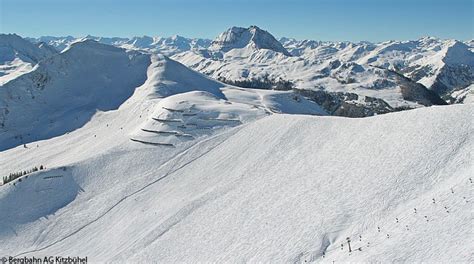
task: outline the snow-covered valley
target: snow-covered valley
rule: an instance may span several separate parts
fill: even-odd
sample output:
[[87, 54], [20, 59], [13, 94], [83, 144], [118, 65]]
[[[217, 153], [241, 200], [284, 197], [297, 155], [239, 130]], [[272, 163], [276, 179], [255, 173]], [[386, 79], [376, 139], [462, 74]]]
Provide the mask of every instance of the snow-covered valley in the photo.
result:
[[0, 174], [2, 178], [21, 171], [23, 175], [0, 186], [0, 256], [87, 256], [91, 262], [182, 263], [207, 262], [285, 262], [300, 263], [377, 262], [472, 262], [474, 183], [472, 152], [474, 148], [473, 53], [466, 43], [430, 38], [407, 42], [365, 43], [328, 43], [275, 38], [267, 32], [253, 26], [248, 28], [233, 27], [213, 40], [151, 37], [135, 38], [54, 38], [24, 39], [15, 35], [0, 35]]

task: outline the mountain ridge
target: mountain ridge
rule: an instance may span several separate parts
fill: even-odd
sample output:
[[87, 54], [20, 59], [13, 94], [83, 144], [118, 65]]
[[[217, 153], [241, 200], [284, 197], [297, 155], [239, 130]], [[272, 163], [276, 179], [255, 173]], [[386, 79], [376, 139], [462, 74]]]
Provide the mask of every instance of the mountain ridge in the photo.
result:
[[[355, 72], [339, 73], [333, 76], [326, 76], [324, 81], [315, 83], [311, 79], [307, 81], [295, 76], [291, 76], [291, 72], [297, 70], [305, 72], [322, 72], [314, 75], [312, 79], [323, 77], [333, 70], [324, 68], [324, 64], [331, 61], [344, 64], [356, 63], [367, 68], [373, 66], [396, 72], [434, 91], [446, 101], [457, 102], [451, 94], [458, 90], [464, 89], [474, 82], [474, 56], [467, 44], [453, 40], [444, 41], [433, 37], [425, 37], [412, 41], [388, 41], [377, 44], [366, 42], [327, 42], [308, 40], [300, 41], [288, 38], [281, 38], [279, 42], [269, 33], [254, 25], [247, 28], [232, 27], [218, 36], [215, 40], [188, 39], [177, 35], [167, 38], [142, 36], [130, 39], [122, 38], [103, 38], [88, 36], [86, 37], [128, 49], [140, 49], [167, 54], [176, 60], [215, 79], [234, 85], [255, 88], [292, 89], [292, 87], [305, 90], [307, 86], [322, 87], [330, 92], [342, 92], [340, 88], [334, 89], [337, 85], [333, 81], [345, 83], [359, 80], [351, 76]], [[346, 90], [347, 93], [355, 92], [363, 96], [374, 96], [374, 92], [368, 92], [367, 88], [372, 89], [383, 89], [388, 83], [381, 80], [368, 84], [360, 84], [365, 92], [361, 94], [357, 91]], [[247, 69], [247, 64], [256, 66]], [[373, 79], [381, 78], [372, 74]], [[427, 102], [432, 99], [420, 99]], [[273, 66], [278, 64], [282, 65], [277, 68]], [[413, 97], [400, 96], [407, 99]], [[421, 92], [427, 95], [431, 92]], [[304, 65], [297, 66], [303, 61]]]

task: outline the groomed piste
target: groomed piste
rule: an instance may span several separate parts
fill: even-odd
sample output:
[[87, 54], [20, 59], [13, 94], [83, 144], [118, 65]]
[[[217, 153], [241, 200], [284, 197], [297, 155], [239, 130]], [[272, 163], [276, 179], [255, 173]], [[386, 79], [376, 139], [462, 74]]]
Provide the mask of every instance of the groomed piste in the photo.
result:
[[[396, 261], [464, 261], [471, 258], [470, 241], [472, 234], [470, 225], [473, 197], [472, 170], [472, 105], [427, 108], [362, 119], [284, 115], [274, 115], [234, 128], [229, 128], [191, 144], [183, 144], [173, 149], [129, 142], [118, 144], [99, 154], [93, 154], [85, 147], [81, 152], [89, 158], [78, 159], [77, 150], [57, 149], [58, 145], [71, 145], [66, 136], [42, 142], [46, 157], [19, 149], [3, 152], [1, 161], [23, 163], [29, 160], [51, 159], [68, 167], [63, 178], [44, 180], [45, 176], [57, 173], [54, 169], [35, 173], [22, 182], [1, 187], [0, 194], [2, 254], [14, 253], [19, 256], [51, 254], [86, 255], [97, 261], [134, 261], [145, 262], [157, 260], [168, 262], [221, 261]], [[17, 162], [13, 160], [14, 152], [25, 152]], [[86, 139], [81, 144], [94, 144], [92, 139]], [[17, 216], [19, 207], [25, 215]], [[348, 247], [347, 238], [351, 241], [351, 253]]]

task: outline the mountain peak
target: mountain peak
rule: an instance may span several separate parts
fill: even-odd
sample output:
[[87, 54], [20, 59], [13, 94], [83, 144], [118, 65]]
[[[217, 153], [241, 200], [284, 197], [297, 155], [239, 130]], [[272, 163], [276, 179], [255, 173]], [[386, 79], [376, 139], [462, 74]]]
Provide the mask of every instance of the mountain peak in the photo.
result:
[[40, 60], [52, 54], [50, 51], [41, 49], [29, 41], [21, 37], [16, 34], [0, 34], [0, 64], [2, 64], [13, 60], [18, 57], [25, 62], [32, 63], [36, 63]]
[[101, 43], [96, 40], [88, 38], [83, 38], [81, 39], [76, 41], [72, 43], [69, 47], [64, 50], [64, 52], [68, 51], [69, 52], [72, 50], [76, 51], [85, 50], [107, 51], [116, 52], [125, 51], [121, 48], [117, 47], [114, 46]]
[[282, 53], [290, 57], [290, 54], [275, 37], [268, 32], [259, 28], [259, 27], [253, 25], [247, 28], [237, 27], [233, 26], [226, 31], [220, 34], [212, 43], [210, 49], [215, 50], [226, 52], [233, 49], [237, 49], [247, 47], [252, 47], [256, 49], [266, 49], [271, 50]]
[[128, 41], [131, 44], [137, 47], [147, 47], [153, 44], [154, 42], [154, 38], [149, 36], [143, 35], [145, 36], [138, 37], [134, 37]]
[[474, 67], [474, 53], [469, 49], [471, 48], [464, 43], [456, 40], [450, 40], [447, 44], [446, 52], [444, 57], [443, 60], [445, 63], [457, 65], [455, 64], [462, 64]]

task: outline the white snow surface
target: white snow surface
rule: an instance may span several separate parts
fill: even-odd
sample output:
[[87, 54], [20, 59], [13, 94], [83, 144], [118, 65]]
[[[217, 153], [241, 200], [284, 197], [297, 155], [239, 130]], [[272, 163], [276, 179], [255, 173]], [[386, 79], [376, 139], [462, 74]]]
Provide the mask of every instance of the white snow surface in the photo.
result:
[[51, 56], [58, 52], [43, 43], [37, 45], [37, 46], [15, 34], [0, 34], [0, 86], [7, 82], [14, 79], [19, 76], [32, 70], [32, 69], [36, 63], [43, 59]]
[[[267, 115], [264, 110], [226, 101], [204, 91], [178, 94], [167, 98], [143, 100], [154, 90], [144, 85], [117, 110], [97, 114], [83, 127], [65, 135], [39, 142], [39, 147], [20, 147], [0, 152], [0, 171], [9, 171], [44, 163], [48, 169], [31, 174], [26, 179], [0, 187], [0, 254], [22, 256], [47, 255], [87, 255], [90, 261], [147, 262], [306, 262], [336, 261], [409, 262], [472, 262], [472, 217], [473, 185], [469, 179], [472, 175], [473, 123], [474, 106], [470, 104], [426, 108], [361, 119], [278, 114]], [[141, 136], [139, 129], [152, 124], [151, 117], [157, 116], [189, 125], [191, 120], [184, 120], [184, 113], [207, 113], [219, 113], [225, 123], [242, 116], [243, 124], [225, 126], [206, 134], [197, 131], [215, 120], [195, 118], [197, 125], [192, 131], [194, 139], [173, 140], [174, 147], [162, 145], [157, 146], [130, 141], [130, 137]], [[159, 142], [170, 135], [155, 135], [140, 140]], [[346, 237], [350, 237], [353, 252], [348, 252]], [[170, 131], [173, 124], [167, 123], [167, 127], [155, 128]], [[254, 121], [246, 120], [245, 115], [254, 117]]]
[[[148, 100], [159, 99], [182, 93], [201, 91], [209, 94], [195, 93], [182, 98], [184, 103], [190, 96], [192, 101], [200, 101], [199, 96], [205, 96], [204, 102], [214, 105], [214, 101], [222, 105], [222, 100], [227, 102], [224, 108], [236, 112], [227, 118], [237, 118], [239, 113], [244, 120], [246, 115], [232, 108], [242, 105], [252, 110], [260, 108], [263, 112], [275, 112], [325, 115], [326, 113], [320, 106], [302, 97], [289, 92], [247, 90], [229, 86], [214, 80], [162, 55], [134, 50], [128, 50], [104, 44], [88, 39], [83, 39], [72, 44], [62, 52], [41, 61], [30, 71], [0, 86], [0, 151], [25, 143], [29, 143], [68, 133], [86, 124], [96, 112], [115, 110], [131, 97], [137, 87], [143, 84], [146, 88]], [[214, 118], [221, 119], [218, 108], [214, 114], [196, 115], [201, 118]], [[234, 99], [236, 104], [230, 107], [231, 101], [227, 100], [225, 93]], [[217, 123], [224, 125], [229, 124], [218, 119]], [[199, 107], [192, 104], [188, 102], [190, 108]], [[176, 100], [166, 98], [170, 102]], [[160, 118], [157, 114], [154, 118]]]
[[86, 40], [71, 45], [69, 49], [41, 61], [29, 72], [18, 77], [0, 86], [0, 132], [0, 150], [17, 145], [22, 142], [30, 142], [55, 136], [75, 129], [85, 124], [97, 110], [105, 111], [115, 109], [133, 94], [135, 88], [143, 83], [146, 79], [146, 70], [150, 62], [149, 56], [144, 54]]
[[[184, 263], [197, 262], [337, 262], [474, 262], [472, 215], [473, 194], [474, 104], [467, 103], [464, 90], [452, 95], [464, 99], [465, 104], [431, 107], [364, 118], [329, 117], [320, 106], [292, 92], [238, 88], [216, 81], [165, 56], [150, 52], [112, 47], [86, 38], [75, 42], [62, 52], [38, 60], [37, 65], [0, 85], [0, 176], [42, 165], [47, 168], [0, 186], [0, 256], [88, 256], [90, 262]], [[231, 60], [246, 55], [255, 69], [262, 69], [265, 62], [273, 63], [275, 58], [283, 62], [271, 67], [295, 76], [307, 61], [274, 50], [246, 45], [224, 53]], [[315, 66], [333, 79], [353, 77], [365, 84], [373, 83], [373, 75], [395, 82], [397, 76], [374, 66], [328, 59]], [[398, 103], [396, 86], [389, 85], [386, 92], [368, 89], [367, 93], [380, 93], [393, 104]], [[309, 70], [300, 72], [301, 79], [317, 83]], [[173, 56], [192, 61], [197, 57], [186, 52]], [[241, 71], [233, 65], [227, 68], [231, 74]], [[337, 43], [333, 48], [343, 48], [351, 43]], [[287, 63], [300, 65], [290, 72]], [[149, 39], [136, 39], [137, 43], [148, 43]], [[315, 49], [322, 43], [306, 43]], [[363, 90], [360, 86], [347, 84], [352, 89]], [[296, 47], [301, 46], [293, 40], [286, 40]], [[374, 50], [366, 42], [366, 51]], [[124, 41], [111, 38], [102, 41]], [[23, 147], [18, 138], [28, 143]], [[349, 253], [347, 237], [352, 245]], [[337, 91], [339, 83], [331, 87]]]

